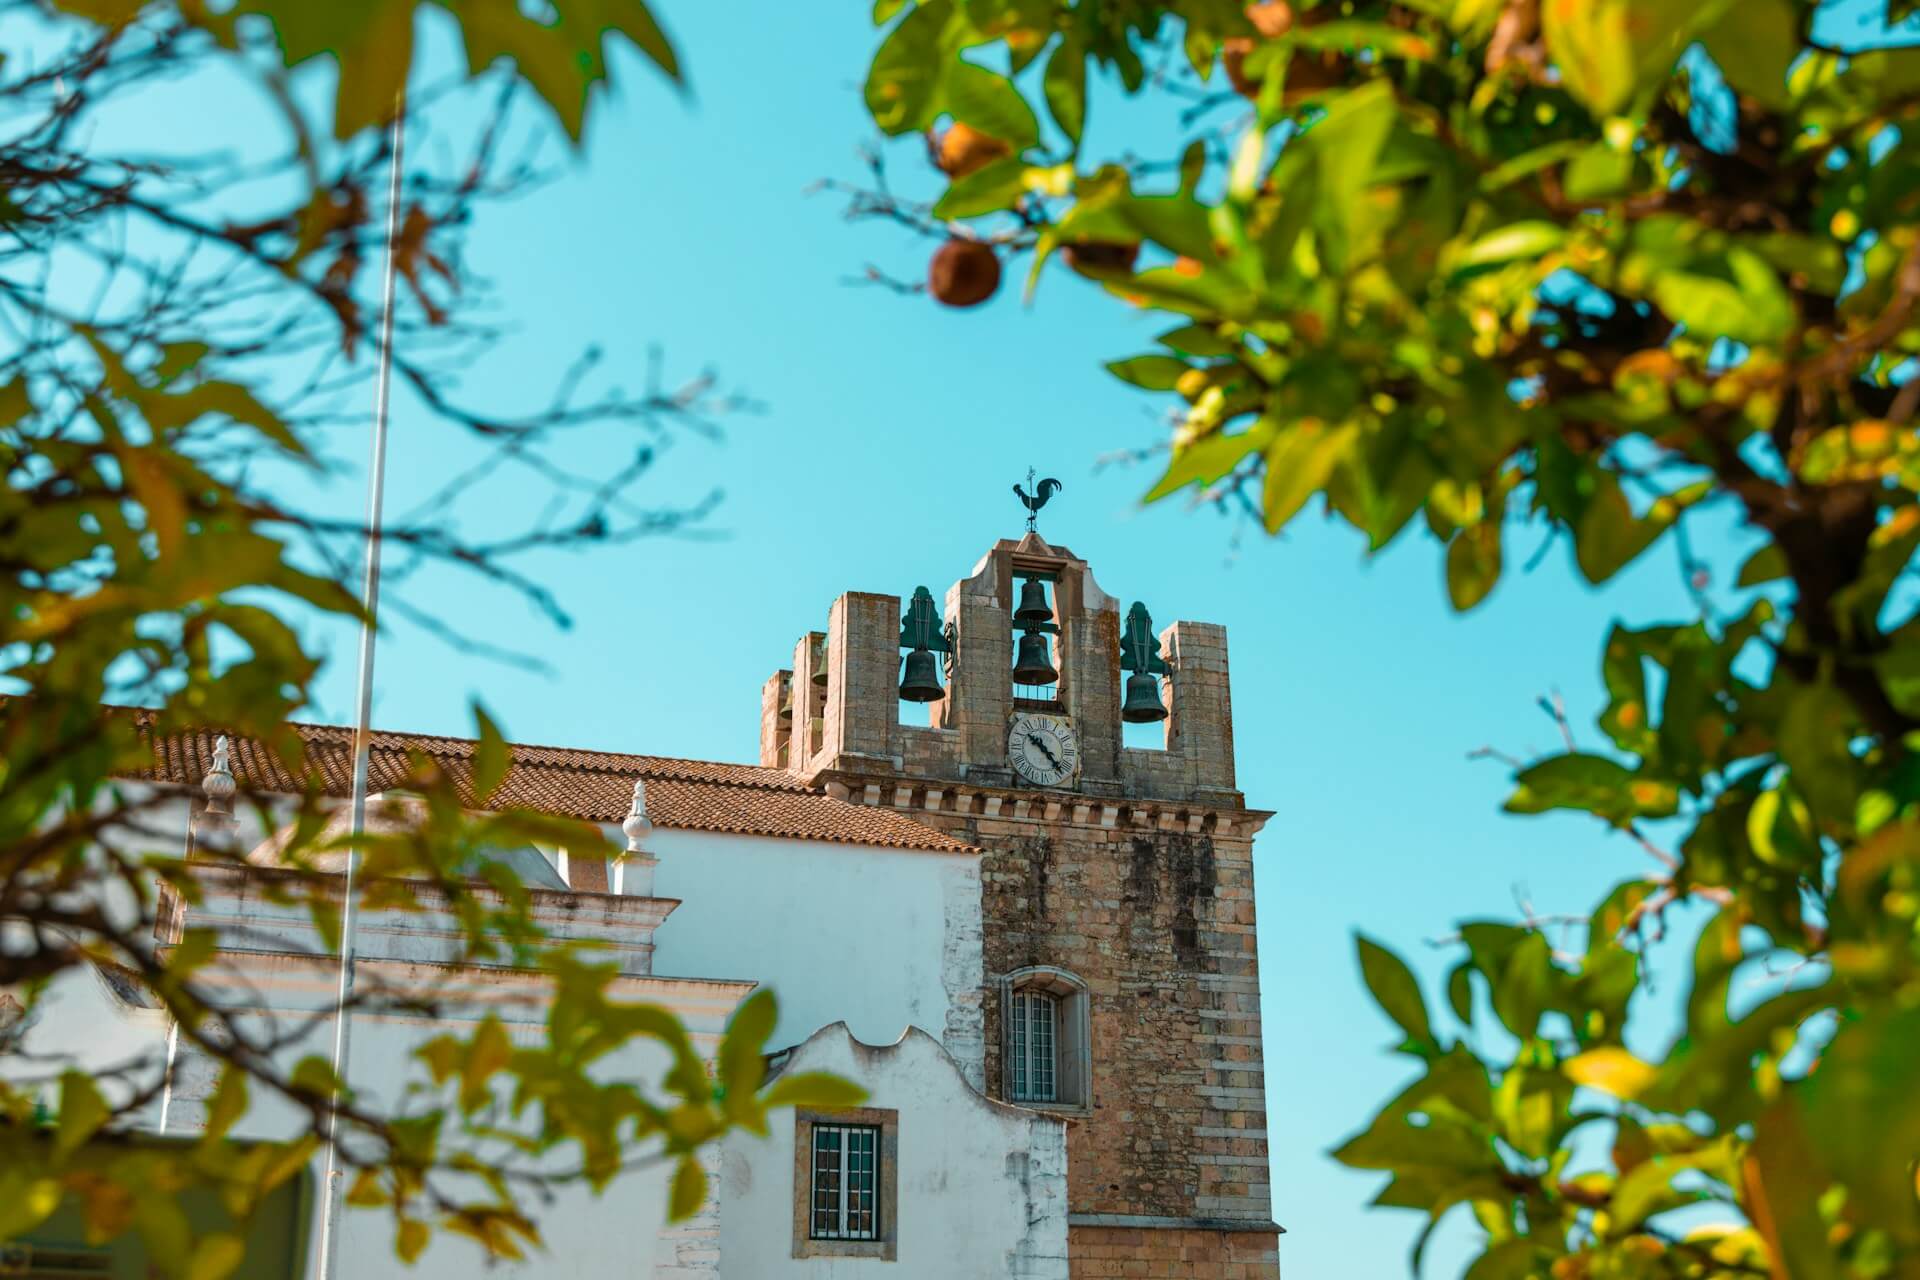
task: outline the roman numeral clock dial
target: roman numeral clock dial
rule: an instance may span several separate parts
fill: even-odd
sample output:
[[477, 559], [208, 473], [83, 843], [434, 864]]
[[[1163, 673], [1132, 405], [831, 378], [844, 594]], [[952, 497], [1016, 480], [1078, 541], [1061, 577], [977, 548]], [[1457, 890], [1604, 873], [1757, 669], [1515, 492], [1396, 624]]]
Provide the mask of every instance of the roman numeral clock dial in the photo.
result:
[[1010, 725], [1008, 747], [1009, 762], [1014, 771], [1029, 783], [1042, 786], [1058, 786], [1077, 776], [1080, 760], [1078, 736], [1069, 722], [1057, 717], [1035, 714], [1015, 716]]

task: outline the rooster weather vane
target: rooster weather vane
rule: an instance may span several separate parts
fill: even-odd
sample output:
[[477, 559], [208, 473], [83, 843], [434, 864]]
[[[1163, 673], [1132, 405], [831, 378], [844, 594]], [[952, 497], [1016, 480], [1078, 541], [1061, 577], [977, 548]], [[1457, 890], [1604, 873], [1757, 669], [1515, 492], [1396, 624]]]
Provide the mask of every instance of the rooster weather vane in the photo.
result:
[[1053, 478], [1040, 479], [1035, 485], [1035, 471], [1030, 467], [1027, 474], [1027, 483], [1035, 489], [1031, 497], [1018, 482], [1012, 487], [1013, 491], [1027, 509], [1027, 530], [1034, 533], [1038, 513], [1047, 503], [1054, 494], [1063, 488], [1062, 482]]

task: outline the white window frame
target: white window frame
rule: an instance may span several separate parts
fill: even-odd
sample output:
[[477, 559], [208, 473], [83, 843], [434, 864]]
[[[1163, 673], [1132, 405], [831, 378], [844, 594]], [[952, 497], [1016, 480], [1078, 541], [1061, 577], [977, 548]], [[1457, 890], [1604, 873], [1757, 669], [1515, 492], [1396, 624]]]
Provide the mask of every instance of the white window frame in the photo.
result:
[[[848, 1241], [872, 1241], [880, 1238], [879, 1163], [883, 1136], [879, 1125], [818, 1122], [812, 1126], [809, 1195], [809, 1236], [815, 1240]], [[820, 1198], [822, 1139], [830, 1135], [837, 1138], [837, 1162], [832, 1170], [834, 1203], [825, 1211], [831, 1219], [823, 1225]], [[851, 1219], [864, 1213], [867, 1224], [864, 1229], [849, 1226]], [[864, 1159], [865, 1169], [858, 1167]]]
[[[1088, 985], [1075, 974], [1054, 966], [1032, 966], [1009, 973], [1000, 980], [1001, 1097], [1018, 1105], [1051, 1110], [1090, 1111], [1092, 1095], [1091, 1048]], [[1040, 1028], [1051, 1042], [1046, 1069], [1052, 1081], [1036, 1080], [1035, 1054], [1042, 1050]], [[1036, 1022], [1036, 1010], [1046, 1009], [1045, 1022]]]

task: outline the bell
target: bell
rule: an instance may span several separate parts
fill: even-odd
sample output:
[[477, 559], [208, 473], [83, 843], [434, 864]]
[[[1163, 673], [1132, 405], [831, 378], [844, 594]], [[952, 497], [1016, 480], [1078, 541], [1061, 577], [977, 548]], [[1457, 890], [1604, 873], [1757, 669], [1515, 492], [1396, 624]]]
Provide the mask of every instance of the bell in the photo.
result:
[[1058, 678], [1058, 673], [1052, 664], [1049, 643], [1045, 634], [1028, 631], [1020, 636], [1012, 676], [1017, 684], [1038, 686], [1054, 684]]
[[1154, 722], [1166, 719], [1169, 713], [1162, 703], [1159, 678], [1151, 674], [1136, 673], [1128, 676], [1124, 701], [1121, 716], [1124, 721], [1132, 723]]
[[811, 675], [812, 684], [823, 687], [828, 686], [829, 678], [825, 644], [821, 643], [813, 646], [814, 669]]
[[905, 657], [899, 693], [900, 699], [916, 702], [933, 702], [945, 696], [939, 677], [939, 664], [934, 654], [924, 649], [914, 649]]
[[1029, 578], [1022, 582], [1019, 604], [1012, 617], [1015, 627], [1053, 622], [1053, 608], [1048, 604], [1044, 583], [1038, 579]]

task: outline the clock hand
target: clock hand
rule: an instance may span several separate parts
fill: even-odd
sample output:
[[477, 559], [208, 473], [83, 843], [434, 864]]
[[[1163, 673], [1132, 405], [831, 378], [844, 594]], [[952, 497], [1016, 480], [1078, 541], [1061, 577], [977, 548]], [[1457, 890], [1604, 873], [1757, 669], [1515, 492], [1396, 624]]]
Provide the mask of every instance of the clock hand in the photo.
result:
[[1029, 742], [1040, 748], [1055, 769], [1061, 768], [1060, 762], [1047, 744], [1045, 740], [1035, 733], [1028, 733], [1027, 738]]

